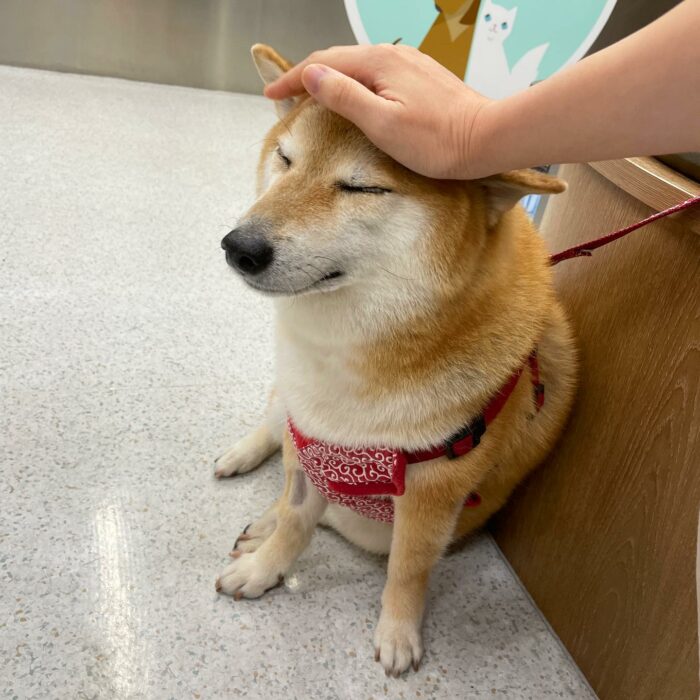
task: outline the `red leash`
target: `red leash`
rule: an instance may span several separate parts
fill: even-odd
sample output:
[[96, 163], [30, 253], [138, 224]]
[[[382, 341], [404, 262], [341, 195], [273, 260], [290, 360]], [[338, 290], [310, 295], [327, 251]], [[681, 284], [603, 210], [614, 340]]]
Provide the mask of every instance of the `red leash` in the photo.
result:
[[593, 251], [657, 220], [683, 210], [688, 209], [700, 204], [700, 196], [696, 196], [662, 211], [656, 213], [638, 222], [607, 235], [562, 251], [550, 257], [550, 264], [555, 265], [564, 260], [572, 258], [585, 256], [590, 257]]

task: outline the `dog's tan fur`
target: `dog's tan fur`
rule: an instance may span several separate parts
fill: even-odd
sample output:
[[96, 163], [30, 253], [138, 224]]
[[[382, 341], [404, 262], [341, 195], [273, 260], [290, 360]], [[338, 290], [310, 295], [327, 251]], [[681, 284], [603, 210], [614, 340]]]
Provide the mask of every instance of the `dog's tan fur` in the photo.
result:
[[[277, 106], [283, 119], [271, 129], [263, 145], [258, 176], [259, 198], [243, 220], [264, 222], [266, 234], [281, 252], [278, 269], [270, 273], [271, 285], [294, 292], [301, 274], [314, 275], [306, 260], [347, 260], [349, 274], [317, 291], [277, 301], [277, 396], [273, 396], [267, 423], [216, 462], [218, 477], [251, 470], [283, 442], [286, 485], [281, 499], [237, 541], [231, 562], [216, 585], [236, 597], [258, 597], [286, 573], [306, 546], [318, 521], [332, 526], [361, 547], [389, 554], [388, 573], [375, 640], [377, 656], [388, 673], [399, 674], [422, 657], [420, 630], [429, 572], [448, 546], [483, 524], [504, 503], [516, 485], [543, 459], [562, 429], [573, 399], [576, 373], [574, 342], [565, 314], [555, 297], [546, 249], [523, 210], [513, 204], [526, 192], [561, 192], [565, 185], [556, 179], [525, 170], [478, 182], [434, 181], [412, 173], [375, 149], [355, 127], [309, 100], [298, 100]], [[440, 443], [477, 414], [536, 346], [547, 399], [542, 410], [536, 413], [527, 368], [500, 415], [489, 427], [478, 448], [456, 460], [439, 459], [411, 466], [407, 473], [405, 495], [395, 499], [394, 526], [369, 520], [338, 505], [329, 506], [303, 475], [283, 422], [288, 411], [303, 431], [323, 440], [351, 446], [387, 444], [409, 450]], [[266, 81], [290, 68], [270, 47], [255, 46], [252, 53]], [[358, 172], [374, 185], [392, 189], [392, 194], [356, 195], [341, 191], [333, 184]], [[292, 166], [284, 170], [275, 151], [281, 143], [294, 152]], [[483, 501], [478, 508], [462, 509], [463, 496], [478, 489]]]

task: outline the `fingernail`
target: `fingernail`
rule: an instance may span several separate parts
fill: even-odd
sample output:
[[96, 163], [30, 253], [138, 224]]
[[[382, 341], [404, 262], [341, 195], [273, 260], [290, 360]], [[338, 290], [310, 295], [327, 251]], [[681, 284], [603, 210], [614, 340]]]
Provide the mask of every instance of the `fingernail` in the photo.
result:
[[321, 80], [326, 73], [328, 73], [328, 68], [324, 66], [316, 64], [312, 64], [305, 69], [302, 76], [304, 85], [309, 93], [313, 95], [319, 91]]

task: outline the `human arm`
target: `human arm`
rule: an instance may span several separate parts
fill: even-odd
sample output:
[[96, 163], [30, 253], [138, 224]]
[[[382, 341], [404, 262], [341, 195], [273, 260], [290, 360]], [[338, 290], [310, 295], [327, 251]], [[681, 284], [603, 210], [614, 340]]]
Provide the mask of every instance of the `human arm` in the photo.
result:
[[338, 47], [315, 53], [266, 88], [265, 95], [277, 100], [307, 90], [321, 103], [356, 123], [376, 145], [411, 169], [433, 177], [464, 178], [482, 177], [498, 172], [545, 163], [574, 162], [699, 149], [700, 143], [700, 2], [687, 0], [643, 29], [526, 90], [500, 101], [490, 100], [473, 91], [434, 60], [409, 47], [373, 46]]

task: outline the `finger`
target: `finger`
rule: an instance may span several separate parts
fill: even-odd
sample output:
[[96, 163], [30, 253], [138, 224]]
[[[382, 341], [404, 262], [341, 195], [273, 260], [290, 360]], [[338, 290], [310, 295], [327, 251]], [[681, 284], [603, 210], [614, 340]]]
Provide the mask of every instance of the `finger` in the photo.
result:
[[368, 77], [368, 66], [373, 65], [368, 56], [376, 47], [368, 46], [342, 46], [315, 52], [287, 72], [275, 81], [267, 85], [264, 89], [265, 96], [271, 99], [280, 100], [301, 94], [306, 90], [302, 81], [303, 71], [311, 64], [318, 63], [329, 66], [358, 80], [364, 82]]
[[355, 124], [372, 140], [377, 126], [383, 118], [385, 110], [390, 109], [390, 102], [384, 98], [380, 97], [356, 80], [325, 65], [311, 64], [302, 72], [302, 81], [305, 87], [318, 103], [339, 114]]
[[308, 64], [308, 59], [296, 65], [275, 81], [264, 86], [263, 94], [270, 99], [277, 100], [283, 100], [303, 93], [305, 89], [301, 80], [301, 74], [303, 70]]

